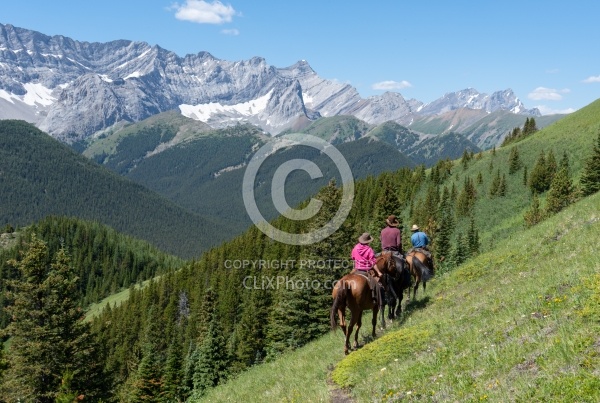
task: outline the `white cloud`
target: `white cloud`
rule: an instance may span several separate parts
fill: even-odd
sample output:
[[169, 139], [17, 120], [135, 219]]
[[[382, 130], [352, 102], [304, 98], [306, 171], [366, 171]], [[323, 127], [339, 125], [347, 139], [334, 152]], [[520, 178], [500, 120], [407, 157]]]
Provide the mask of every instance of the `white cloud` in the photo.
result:
[[202, 24], [221, 24], [232, 21], [232, 17], [237, 13], [231, 5], [225, 5], [219, 1], [208, 2], [203, 0], [186, 0], [185, 4], [181, 5], [175, 3], [172, 7], [176, 10], [175, 17], [180, 20], [189, 21]]
[[562, 114], [569, 114], [576, 111], [574, 110], [576, 109], [570, 108], [560, 110], [558, 109], [554, 109], [543, 105], [539, 105], [534, 107], [541, 111], [539, 112], [543, 115]]
[[598, 76], [591, 76], [581, 82], [585, 83], [600, 83], [600, 75]]
[[225, 29], [221, 30], [221, 33], [227, 35], [235, 36], [239, 35], [239, 30], [237, 29]]
[[409, 82], [404, 80], [400, 82], [394, 81], [388, 80], [390, 81], [384, 81], [372, 84], [372, 89], [377, 90], [395, 90], [407, 88], [412, 86]]
[[542, 87], [538, 87], [528, 94], [528, 98], [534, 100], [545, 100], [558, 101], [562, 99], [561, 93], [569, 93], [570, 91], [569, 89], [565, 89], [559, 90], [548, 88]]

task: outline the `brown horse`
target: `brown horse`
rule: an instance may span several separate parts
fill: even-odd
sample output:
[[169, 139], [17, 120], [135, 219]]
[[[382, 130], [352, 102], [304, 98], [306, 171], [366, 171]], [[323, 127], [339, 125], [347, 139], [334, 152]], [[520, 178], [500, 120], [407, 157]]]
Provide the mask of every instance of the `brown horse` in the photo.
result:
[[[372, 319], [372, 336], [374, 339], [376, 329], [377, 315], [379, 308], [379, 304], [373, 300], [372, 292], [367, 275], [354, 271], [353, 272], [341, 278], [336, 284], [332, 292], [332, 296], [334, 301], [330, 313], [330, 318], [332, 330], [337, 328], [336, 317], [336, 311], [339, 317], [340, 326], [345, 334], [345, 340], [344, 353], [348, 355], [350, 347], [350, 338], [352, 334], [354, 326], [356, 325], [354, 348], [358, 348], [358, 336], [359, 330], [362, 324], [362, 314], [364, 310], [372, 310], [373, 314]], [[395, 270], [395, 265], [391, 252], [384, 252], [376, 258], [376, 266], [383, 275], [392, 274]], [[346, 325], [346, 308], [350, 308], [351, 313], [350, 325]]]
[[[434, 275], [433, 266], [425, 254], [418, 249], [410, 251], [406, 256], [406, 260], [411, 274], [415, 280], [415, 283], [413, 289], [413, 299], [415, 299], [417, 290], [420, 283], [422, 282], [424, 293], [426, 290], [426, 282]], [[407, 298], [410, 300], [410, 290]]]
[[385, 283], [385, 296], [383, 304], [381, 308], [381, 316], [382, 326], [385, 326], [385, 306], [388, 305], [388, 320], [392, 321], [401, 314], [404, 290], [411, 287], [411, 275], [405, 260], [400, 257], [402, 255], [396, 255], [394, 258], [396, 264], [394, 273], [387, 276]]

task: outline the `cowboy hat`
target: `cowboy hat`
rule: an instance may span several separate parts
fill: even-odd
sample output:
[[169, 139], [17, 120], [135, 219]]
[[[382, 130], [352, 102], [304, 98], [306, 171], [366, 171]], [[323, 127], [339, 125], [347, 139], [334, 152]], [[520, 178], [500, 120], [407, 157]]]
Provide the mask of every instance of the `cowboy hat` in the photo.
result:
[[411, 231], [419, 231], [419, 227], [415, 224], [413, 224], [411, 228]]
[[389, 226], [394, 227], [398, 227], [400, 224], [397, 219], [395, 215], [390, 215], [386, 220], [386, 224]]
[[373, 239], [369, 233], [368, 232], [364, 232], [358, 239], [358, 242], [362, 244], [367, 244], [373, 241]]

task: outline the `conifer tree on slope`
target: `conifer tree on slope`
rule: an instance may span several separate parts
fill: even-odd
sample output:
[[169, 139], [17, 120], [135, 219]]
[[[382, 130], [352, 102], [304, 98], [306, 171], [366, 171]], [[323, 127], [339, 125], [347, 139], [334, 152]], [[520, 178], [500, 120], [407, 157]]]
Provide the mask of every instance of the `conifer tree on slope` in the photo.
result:
[[454, 212], [453, 205], [448, 188], [444, 186], [440, 203], [438, 208], [437, 219], [439, 223], [438, 229], [433, 240], [434, 252], [434, 257], [436, 260], [436, 264], [439, 268], [442, 264], [442, 261], [445, 261], [444, 266], [448, 263], [451, 247], [451, 238], [454, 231], [455, 224], [454, 219]]
[[550, 215], [558, 212], [573, 202], [574, 191], [573, 186], [566, 167], [562, 167], [554, 176], [548, 194], [546, 204], [546, 210]]
[[519, 170], [522, 165], [520, 158], [518, 148], [514, 146], [511, 150], [509, 157], [508, 164], [509, 162], [509, 174], [511, 175], [515, 173]]
[[592, 155], [587, 160], [580, 180], [582, 188], [583, 195], [587, 196], [600, 191], [600, 132], [599, 132], [597, 141], [593, 148]]
[[201, 343], [198, 347], [198, 359], [195, 364], [194, 372], [192, 380], [193, 384], [192, 400], [205, 394], [206, 390], [215, 386], [226, 379], [228, 375], [228, 369], [230, 361], [227, 355], [226, 342], [222, 329], [220, 325], [218, 316], [213, 312], [209, 323], [207, 331]]
[[[54, 402], [59, 392], [65, 394], [72, 393], [81, 394], [93, 400], [100, 395], [100, 388], [103, 378], [96, 346], [91, 337], [89, 325], [83, 321], [83, 312], [76, 304], [77, 296], [77, 281], [68, 257], [64, 249], [59, 250], [50, 263], [47, 245], [33, 235], [29, 248], [20, 261], [11, 262], [19, 271], [21, 277], [10, 282], [10, 304], [8, 308], [12, 321], [4, 331], [12, 340], [7, 356], [8, 365], [0, 391], [1, 397], [7, 401], [21, 401]], [[66, 378], [70, 378], [71, 391], [60, 390], [61, 384]]]

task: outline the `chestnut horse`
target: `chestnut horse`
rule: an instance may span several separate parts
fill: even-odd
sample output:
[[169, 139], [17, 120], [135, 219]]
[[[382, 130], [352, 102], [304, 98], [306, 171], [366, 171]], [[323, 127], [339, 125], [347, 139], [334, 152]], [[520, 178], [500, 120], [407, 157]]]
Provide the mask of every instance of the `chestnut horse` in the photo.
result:
[[[433, 266], [425, 254], [418, 249], [414, 249], [406, 255], [406, 260], [411, 274], [415, 280], [415, 283], [413, 289], [413, 299], [415, 299], [417, 290], [420, 283], [422, 282], [424, 291], [426, 291], [426, 282], [434, 275]], [[410, 290], [407, 298], [410, 300]]]
[[[350, 347], [350, 338], [352, 334], [354, 326], [356, 325], [354, 348], [358, 348], [358, 336], [359, 330], [362, 324], [362, 314], [364, 310], [372, 310], [373, 314], [372, 319], [372, 337], [375, 337], [376, 326], [379, 304], [373, 301], [372, 292], [367, 275], [356, 271], [342, 277], [336, 284], [332, 292], [333, 302], [330, 314], [331, 330], [337, 329], [336, 317], [336, 312], [338, 313], [340, 325], [345, 335], [344, 353], [348, 355]], [[376, 257], [376, 265], [382, 275], [391, 274], [395, 271], [395, 263], [390, 252], [385, 252]], [[346, 308], [349, 308], [351, 312], [351, 317], [349, 325], [346, 324]]]

